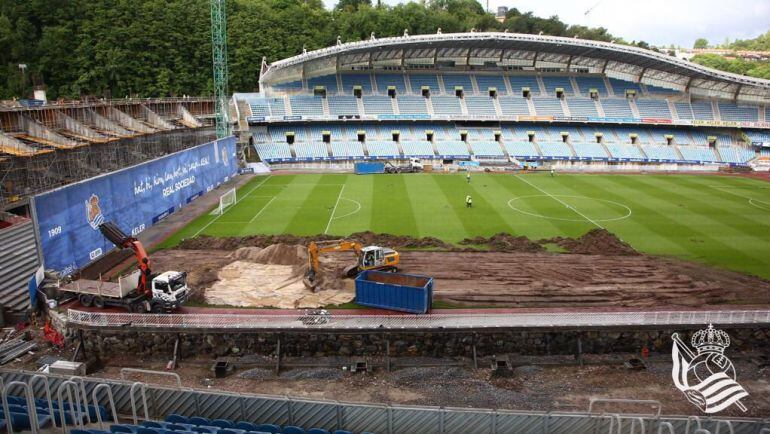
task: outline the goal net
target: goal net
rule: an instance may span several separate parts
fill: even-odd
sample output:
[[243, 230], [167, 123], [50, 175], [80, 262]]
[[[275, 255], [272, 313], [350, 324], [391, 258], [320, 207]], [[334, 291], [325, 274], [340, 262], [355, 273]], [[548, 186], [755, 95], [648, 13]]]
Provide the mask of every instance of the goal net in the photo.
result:
[[213, 210], [211, 214], [215, 215], [219, 215], [224, 213], [229, 207], [233, 205], [237, 202], [236, 193], [236, 189], [232, 189], [220, 196], [219, 203], [218, 207]]

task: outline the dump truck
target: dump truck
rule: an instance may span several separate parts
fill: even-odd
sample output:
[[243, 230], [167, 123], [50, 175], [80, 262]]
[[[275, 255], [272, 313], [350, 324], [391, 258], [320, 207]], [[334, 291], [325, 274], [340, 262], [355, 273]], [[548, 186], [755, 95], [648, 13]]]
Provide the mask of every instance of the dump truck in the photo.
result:
[[400, 261], [399, 253], [393, 249], [376, 246], [363, 246], [360, 242], [353, 240], [344, 240], [339, 240], [311, 242], [308, 248], [308, 271], [303, 281], [308, 288], [314, 289], [316, 285], [316, 276], [320, 268], [320, 254], [330, 252], [347, 251], [351, 251], [355, 252], [357, 259], [356, 263], [349, 266], [344, 269], [343, 274], [347, 277], [356, 277], [361, 271], [370, 270], [377, 270], [389, 272], [396, 272]]
[[138, 264], [138, 269], [126, 276], [120, 276], [117, 282], [109, 282], [98, 280], [79, 279], [59, 286], [57, 290], [75, 295], [83, 306], [88, 307], [94, 306], [99, 308], [110, 307], [121, 307], [131, 312], [149, 312], [158, 313], [173, 310], [185, 303], [189, 295], [185, 272], [167, 271], [157, 274], [152, 273], [150, 259], [140, 241], [133, 237], [126, 235], [116, 224], [109, 222], [105, 222], [98, 227], [104, 236], [119, 248], [129, 248], [133, 250]]

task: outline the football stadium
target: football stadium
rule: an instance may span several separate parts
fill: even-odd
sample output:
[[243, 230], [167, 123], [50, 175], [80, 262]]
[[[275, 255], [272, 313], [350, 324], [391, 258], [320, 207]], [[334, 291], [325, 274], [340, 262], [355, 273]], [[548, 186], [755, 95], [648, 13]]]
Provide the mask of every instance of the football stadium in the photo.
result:
[[0, 312], [4, 325], [0, 346], [0, 426], [10, 432], [100, 434], [609, 433], [770, 433], [769, 343], [770, 339], [770, 80], [716, 69], [636, 44], [563, 36], [472, 29], [365, 38], [302, 50], [291, 57], [249, 59], [260, 68], [247, 89], [232, 88], [229, 69], [239, 65], [227, 51], [237, 19], [228, 34], [225, 0], [210, 0], [212, 77], [206, 78], [211, 96], [159, 96], [48, 101], [43, 87], [34, 87], [34, 98], [4, 102], [0, 110]]

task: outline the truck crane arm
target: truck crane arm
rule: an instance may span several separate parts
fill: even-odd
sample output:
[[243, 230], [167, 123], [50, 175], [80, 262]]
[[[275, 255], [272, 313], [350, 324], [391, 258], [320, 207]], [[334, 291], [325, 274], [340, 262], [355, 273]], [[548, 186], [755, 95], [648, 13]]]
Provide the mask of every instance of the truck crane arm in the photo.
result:
[[116, 246], [120, 248], [128, 248], [132, 249], [136, 258], [141, 273], [137, 289], [137, 292], [147, 295], [152, 299], [152, 291], [150, 283], [151, 267], [150, 259], [141, 242], [133, 236], [129, 236], [122, 231], [117, 225], [111, 222], [104, 222], [99, 227], [100, 232], [111, 242]]

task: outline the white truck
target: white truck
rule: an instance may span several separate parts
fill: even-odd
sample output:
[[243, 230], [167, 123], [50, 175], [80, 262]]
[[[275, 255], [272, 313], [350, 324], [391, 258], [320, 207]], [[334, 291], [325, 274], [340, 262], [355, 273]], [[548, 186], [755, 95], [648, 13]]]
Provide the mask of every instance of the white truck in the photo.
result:
[[408, 164], [397, 166], [389, 162], [385, 164], [385, 173], [411, 173], [422, 172], [424, 168], [423, 164], [419, 158], [410, 158]]

